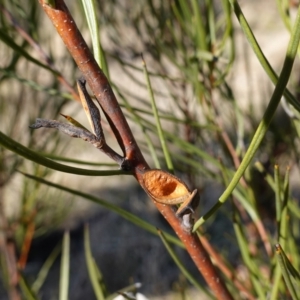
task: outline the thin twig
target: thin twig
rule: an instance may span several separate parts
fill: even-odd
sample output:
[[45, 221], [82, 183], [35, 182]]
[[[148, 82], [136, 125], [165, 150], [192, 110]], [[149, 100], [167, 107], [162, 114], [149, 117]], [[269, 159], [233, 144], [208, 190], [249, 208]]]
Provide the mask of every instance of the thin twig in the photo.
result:
[[[59, 0], [54, 1], [54, 7], [46, 4], [44, 0], [39, 0], [44, 10], [47, 14], [54, 25], [88, 83], [91, 89], [98, 101], [124, 153], [125, 159], [129, 161], [134, 175], [142, 186], [142, 175], [145, 170], [150, 169], [142, 154], [136, 142], [107, 79], [102, 71], [97, 64], [94, 58], [63, 1]], [[185, 231], [181, 223], [182, 219], [176, 216], [171, 206], [159, 203], [152, 199], [158, 209], [172, 227], [178, 236], [185, 245], [188, 252], [208, 284], [215, 294], [218, 299], [233, 299], [226, 287], [223, 280], [218, 274], [196, 234]]]

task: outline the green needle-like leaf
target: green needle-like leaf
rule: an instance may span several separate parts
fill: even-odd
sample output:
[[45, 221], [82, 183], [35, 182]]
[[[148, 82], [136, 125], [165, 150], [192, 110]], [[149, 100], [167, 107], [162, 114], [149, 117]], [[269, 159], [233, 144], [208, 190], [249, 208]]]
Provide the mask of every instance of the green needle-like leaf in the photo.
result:
[[105, 75], [109, 78], [109, 72], [108, 67], [106, 61], [104, 52], [101, 46], [100, 38], [100, 34], [99, 27], [100, 27], [96, 13], [96, 4], [95, 0], [82, 0], [83, 5], [86, 18], [90, 32], [92, 40], [94, 55], [95, 58], [97, 62], [103, 71]]
[[20, 274], [19, 282], [21, 289], [23, 293], [26, 298], [24, 299], [33, 300], [38, 300], [37, 296], [36, 296], [28, 283], [22, 274]]
[[254, 288], [256, 292], [259, 297], [258, 299], [264, 299], [264, 294], [265, 294], [262, 282], [259, 281], [259, 272], [258, 267], [253, 260], [253, 259], [250, 254], [248, 243], [245, 237], [241, 223], [236, 216], [233, 217], [237, 220], [234, 220], [234, 228], [237, 240], [242, 257], [245, 264], [250, 274], [250, 278]]
[[292, 34], [288, 47], [282, 71], [281, 71], [279, 79], [264, 115], [257, 129], [246, 153], [240, 165], [232, 179], [227, 188], [220, 197], [218, 202], [203, 216], [196, 222], [194, 226], [194, 231], [200, 226], [216, 211], [224, 204], [236, 186], [243, 175], [246, 169], [249, 165], [266, 133], [269, 126], [279, 104], [284, 91], [291, 74], [292, 69], [295, 57], [296, 56], [300, 38], [300, 7], [299, 7]]
[[[133, 214], [132, 214], [116, 205], [110, 203], [106, 201], [91, 195], [82, 192], [78, 190], [71, 189], [67, 187], [50, 182], [38, 177], [23, 173], [27, 177], [46, 185], [50, 186], [80, 197], [84, 198], [88, 200], [96, 203], [116, 213], [125, 219], [136, 225], [141, 228], [157, 236], [157, 231], [156, 227], [152, 225], [140, 218]], [[167, 233], [165, 233], [166, 238], [172, 243], [176, 244], [178, 246], [183, 247], [183, 245], [178, 239], [171, 235]]]
[[59, 300], [68, 300], [69, 281], [70, 267], [70, 234], [67, 230], [64, 234], [63, 238], [62, 249], [62, 254], [60, 272], [59, 297]]
[[1, 145], [15, 153], [26, 158], [27, 159], [36, 163], [42, 165], [51, 169], [67, 173], [82, 175], [87, 176], [102, 176], [123, 175], [129, 175], [131, 173], [120, 170], [112, 170], [102, 171], [90, 170], [72, 167], [61, 164], [58, 163], [44, 157], [15, 141], [4, 134], [0, 131], [0, 145]]
[[92, 255], [90, 243], [89, 233], [89, 229], [88, 225], [85, 225], [84, 230], [84, 245], [86, 262], [88, 271], [89, 277], [91, 281], [94, 292], [96, 296], [97, 300], [104, 300], [105, 298], [104, 291], [102, 290], [102, 286], [103, 282], [102, 281], [102, 277], [97, 267], [94, 259]]
[[17, 53], [21, 55], [27, 59], [29, 61], [43, 68], [48, 70], [54, 74], [56, 75], [60, 75], [58, 73], [46, 65], [45, 65], [38, 60], [34, 58], [30, 55], [21, 47], [14, 42], [12, 38], [5, 33], [4, 32], [3, 30], [0, 30], [0, 40], [1, 40], [7, 45], [11, 48]]
[[55, 247], [47, 259], [44, 263], [42, 267], [39, 272], [35, 281], [32, 285], [32, 290], [37, 293], [38, 293], [40, 289], [45, 281], [50, 269], [59, 255], [61, 251], [61, 243]]
[[152, 89], [150, 80], [145, 61], [143, 59], [143, 63], [144, 73], [146, 78], [148, 90], [149, 93], [153, 111], [156, 123], [158, 135], [161, 143], [164, 155], [168, 169], [171, 173], [174, 173], [174, 168], [170, 154], [167, 146], [165, 137], [164, 136], [161, 124], [159, 117], [157, 108], [154, 97], [153, 91]]
[[288, 270], [287, 263], [286, 259], [287, 259], [286, 255], [285, 255], [283, 250], [280, 245], [281, 244], [278, 244], [274, 247], [276, 247], [276, 252], [278, 260], [282, 274], [284, 278], [286, 284], [291, 295], [293, 300], [299, 300], [299, 298], [297, 294], [294, 286], [290, 277], [289, 271]]
[[[240, 23], [242, 29], [243, 29], [244, 33], [250, 44], [260, 63], [275, 86], [277, 86], [278, 80], [279, 80], [277, 75], [263, 53], [245, 17], [237, 1], [235, 0], [229, 0]], [[284, 95], [290, 104], [294, 106], [300, 112], [300, 105], [299, 103], [288, 89], [284, 89]], [[295, 25], [298, 26], [296, 22], [294, 25], [294, 31], [295, 29]], [[296, 38], [295, 41], [296, 43]]]

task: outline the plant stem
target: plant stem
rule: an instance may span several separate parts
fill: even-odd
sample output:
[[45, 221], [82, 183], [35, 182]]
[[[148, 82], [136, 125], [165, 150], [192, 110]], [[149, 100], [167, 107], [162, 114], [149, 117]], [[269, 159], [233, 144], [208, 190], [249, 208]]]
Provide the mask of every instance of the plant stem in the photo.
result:
[[[103, 111], [124, 153], [126, 159], [130, 161], [134, 175], [140, 184], [142, 184], [142, 173], [149, 168], [136, 142], [108, 81], [102, 70], [100, 69], [76, 25], [63, 0], [56, 0], [54, 7], [46, 4], [44, 0], [39, 0], [44, 10], [54, 25], [88, 83]], [[152, 199], [157, 208], [172, 227], [185, 246], [188, 252], [209, 286], [215, 294], [218, 299], [233, 299], [226, 286], [223, 280], [218, 274], [209, 257], [196, 234], [184, 231], [181, 225], [181, 219], [176, 216], [172, 208], [163, 204], [158, 203]]]

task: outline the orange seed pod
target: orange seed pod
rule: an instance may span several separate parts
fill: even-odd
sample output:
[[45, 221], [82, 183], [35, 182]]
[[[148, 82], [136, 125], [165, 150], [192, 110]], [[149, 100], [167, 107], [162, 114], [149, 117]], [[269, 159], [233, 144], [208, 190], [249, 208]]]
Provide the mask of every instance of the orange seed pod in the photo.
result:
[[143, 174], [143, 185], [147, 193], [156, 201], [165, 204], [170, 205], [174, 205], [183, 203], [183, 205], [178, 209], [177, 214], [184, 210], [187, 206], [189, 206], [193, 198], [197, 192], [197, 189], [191, 192], [183, 181], [182, 181], [177, 177], [167, 172], [161, 170], [155, 169], [147, 171]]

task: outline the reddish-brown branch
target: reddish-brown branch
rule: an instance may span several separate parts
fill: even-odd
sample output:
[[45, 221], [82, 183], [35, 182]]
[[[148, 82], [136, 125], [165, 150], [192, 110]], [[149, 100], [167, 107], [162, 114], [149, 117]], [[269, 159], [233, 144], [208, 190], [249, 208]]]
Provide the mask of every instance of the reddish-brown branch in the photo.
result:
[[[63, 0], [55, 0], [55, 8], [45, 4], [43, 0], [39, 0], [43, 8], [53, 23], [56, 29], [84, 76], [104, 112], [121, 147], [125, 153], [125, 157], [129, 162], [135, 177], [142, 186], [143, 184], [142, 173], [149, 168], [136, 142], [108, 81], [101, 69], [100, 69], [76, 25]], [[172, 227], [185, 246], [188, 252], [211, 289], [212, 289], [218, 299], [233, 299], [226, 287], [222, 278], [220, 278], [209, 257], [196, 235], [185, 231], [181, 224], [181, 219], [177, 217], [171, 207], [163, 204], [158, 203], [152, 199], [157, 208]]]
[[22, 245], [20, 257], [17, 264], [19, 269], [19, 270], [23, 270], [25, 267], [27, 263], [28, 256], [33, 238], [33, 237], [35, 230], [35, 225], [34, 220], [31, 220], [28, 224], [27, 226], [25, 235], [24, 240]]
[[42, 1], [40, 1], [45, 11], [48, 15], [79, 68], [84, 75], [87, 82], [103, 110], [122, 149], [125, 153], [126, 158], [134, 163], [145, 162], [131, 132], [110, 85], [105, 75], [99, 67], [77, 27], [66, 6], [63, 1], [56, 1], [56, 9], [53, 9]]

